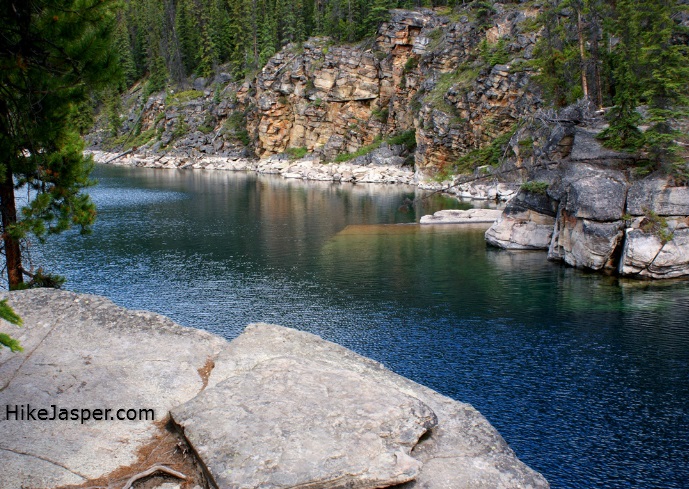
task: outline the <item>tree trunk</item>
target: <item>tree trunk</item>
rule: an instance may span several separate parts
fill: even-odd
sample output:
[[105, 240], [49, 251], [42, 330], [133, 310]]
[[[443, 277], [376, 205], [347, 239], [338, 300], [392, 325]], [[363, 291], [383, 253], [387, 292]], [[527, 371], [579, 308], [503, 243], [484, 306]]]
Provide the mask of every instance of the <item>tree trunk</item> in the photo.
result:
[[589, 99], [589, 94], [587, 78], [587, 67], [585, 43], [584, 34], [584, 28], [581, 10], [577, 11], [577, 25], [579, 45], [580, 52], [581, 74], [581, 81], [582, 85], [583, 95], [585, 99]]
[[0, 185], [0, 206], [2, 217], [3, 239], [9, 287], [10, 291], [23, 283], [23, 277], [21, 269], [21, 255], [20, 244], [18, 240], [10, 236], [7, 231], [8, 227], [17, 222], [17, 216], [14, 189], [13, 175], [9, 169], [6, 172], [4, 180]]

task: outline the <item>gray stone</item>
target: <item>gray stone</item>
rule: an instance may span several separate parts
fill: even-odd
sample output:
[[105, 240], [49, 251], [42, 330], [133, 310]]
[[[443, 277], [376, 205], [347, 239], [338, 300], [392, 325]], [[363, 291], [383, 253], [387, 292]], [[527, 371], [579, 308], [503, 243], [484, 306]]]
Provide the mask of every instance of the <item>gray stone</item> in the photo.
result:
[[0, 349], [0, 423], [3, 427], [0, 442], [1, 489], [52, 487], [83, 482], [100, 477], [137, 460], [137, 451], [150, 442], [159, 429], [153, 421], [59, 421], [24, 421], [6, 418], [5, 405], [29, 405], [33, 408], [96, 409], [154, 409], [156, 421], [163, 420], [170, 408], [192, 398], [203, 388], [204, 380], [199, 372], [225, 343], [222, 339], [205, 332], [179, 326], [167, 318], [148, 312], [128, 311], [103, 298], [47, 289], [6, 293], [9, 303], [25, 322], [21, 329], [0, 321], [0, 330], [19, 339], [24, 348], [24, 353], [12, 353], [5, 349]]
[[625, 202], [627, 190], [626, 179], [623, 173], [617, 170], [597, 166], [590, 164], [580, 163], [576, 164], [563, 165], [559, 174], [548, 188], [548, 194], [552, 199], [566, 203], [566, 211], [575, 217], [602, 221], [612, 221], [619, 220], [624, 213]]
[[[295, 482], [295, 472], [309, 464], [323, 468], [339, 466], [339, 457], [331, 460], [318, 453], [311, 457], [314, 443], [309, 437], [323, 439], [340, 430], [342, 439], [354, 444], [347, 450], [340, 449], [343, 457], [357, 459], [357, 450], [368, 450], [367, 446], [388, 447], [398, 446], [397, 455], [377, 470], [397, 473], [405, 466], [418, 471], [411, 487], [430, 488], [548, 488], [544, 478], [520, 462], [492, 426], [471, 406], [455, 401], [389, 371], [380, 364], [311, 334], [273, 325], [251, 325], [218, 356], [206, 390], [199, 398], [173, 411], [174, 418], [180, 422], [197, 450], [208, 453], [225, 446], [235, 456], [208, 468], [219, 477], [235, 477], [228, 469], [240, 465], [244, 471], [251, 463], [263, 474], [270, 475], [283, 462], [291, 469], [263, 487], [284, 487]], [[263, 434], [272, 438], [263, 443], [261, 436], [251, 445], [242, 440], [241, 420], [255, 424], [264, 420], [263, 410], [278, 411], [295, 423], [278, 422], [265, 425]], [[333, 407], [330, 424], [308, 418], [316, 407], [308, 404], [309, 398]], [[422, 430], [433, 424], [431, 412], [435, 413], [438, 423], [410, 454], [424, 465], [422, 467], [408, 459], [407, 451]], [[365, 427], [349, 426], [363, 414], [369, 420], [361, 439], [351, 439], [348, 430], [362, 431]], [[310, 487], [366, 487], [346, 476], [340, 483], [319, 483]], [[307, 448], [308, 460], [302, 460], [289, 450], [301, 443]], [[264, 398], [260, 391], [247, 396], [245, 386], [263, 386], [269, 391]], [[267, 447], [276, 447], [280, 442], [283, 448], [272, 448], [284, 457], [269, 460], [265, 455]], [[355, 412], [343, 417], [342, 405], [356, 407]], [[250, 450], [253, 460], [240, 460], [244, 450]], [[237, 406], [240, 399], [248, 400], [240, 408], [233, 410], [227, 406]], [[382, 407], [377, 399], [381, 393], [388, 399]], [[255, 487], [253, 482], [245, 486], [219, 485], [225, 487]], [[372, 462], [381, 463], [386, 459], [374, 458]], [[331, 397], [337, 397], [339, 401], [331, 404]], [[390, 414], [381, 418], [382, 410]], [[399, 418], [401, 410], [407, 413]]]
[[199, 91], [203, 91], [207, 83], [207, 79], [206, 79], [202, 77], [198, 77], [200, 78], [196, 78], [193, 82], [193, 87], [194, 89]]
[[598, 162], [606, 160], [626, 160], [630, 159], [630, 154], [615, 151], [604, 147], [596, 138], [598, 132], [591, 130], [587, 130], [577, 126], [574, 130], [574, 139], [570, 159], [573, 161], [589, 161], [594, 160]]
[[625, 242], [619, 268], [620, 275], [640, 278], [657, 279], [676, 278], [689, 275], [689, 229], [674, 229], [673, 234], [673, 239], [664, 244], [657, 235], [644, 232], [640, 229], [628, 228], [626, 232]]
[[556, 208], [557, 203], [546, 195], [520, 190], [514, 198], [510, 200], [502, 214], [494, 224], [486, 231], [485, 238], [490, 245], [506, 249], [521, 250], [532, 250], [539, 249], [546, 250], [550, 246], [555, 220]]
[[558, 217], [549, 249], [548, 258], [552, 260], [562, 260], [570, 266], [594, 270], [613, 269], [617, 265], [613, 262], [615, 251], [621, 242], [623, 235], [624, 221], [601, 222], [573, 217], [564, 212]]
[[627, 212], [634, 216], [644, 215], [650, 210], [661, 216], [666, 216], [689, 215], [689, 187], [673, 187], [669, 186], [668, 178], [662, 177], [656, 177], [642, 180], [634, 183], [631, 187], [628, 193], [627, 204]]
[[501, 215], [503, 211], [495, 209], [471, 209], [467, 210], [443, 210], [436, 212], [432, 215], [426, 215], [421, 217], [420, 224], [453, 224], [476, 223], [494, 223]]
[[411, 450], [423, 434], [437, 423], [434, 413], [417, 399], [352, 371], [327, 363], [311, 360], [303, 355], [299, 357], [283, 356], [260, 361], [250, 370], [233, 373], [212, 388], [172, 412], [173, 419], [182, 426], [186, 437], [204, 462], [216, 483], [220, 488], [287, 488], [310, 484], [324, 488], [336, 487], [371, 488], [393, 485], [408, 481], [417, 476], [421, 464], [410, 456]]
[[530, 209], [519, 213], [504, 214], [486, 231], [485, 238], [488, 244], [501, 248], [516, 250], [547, 250], [550, 244], [555, 221], [554, 217], [538, 213]]

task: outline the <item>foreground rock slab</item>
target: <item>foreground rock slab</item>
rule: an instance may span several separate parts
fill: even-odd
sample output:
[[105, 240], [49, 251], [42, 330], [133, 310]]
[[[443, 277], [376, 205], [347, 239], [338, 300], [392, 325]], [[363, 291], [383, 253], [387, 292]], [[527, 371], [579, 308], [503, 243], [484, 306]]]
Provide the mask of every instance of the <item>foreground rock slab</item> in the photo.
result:
[[[227, 343], [220, 338], [205, 332], [177, 325], [165, 317], [153, 313], [126, 310], [103, 298], [47, 289], [8, 293], [8, 302], [23, 320], [25, 326], [18, 328], [1, 321], [0, 330], [20, 339], [24, 353], [12, 353], [5, 349], [0, 349], [0, 465], [3, 469], [0, 478], [0, 489], [45, 488], [76, 484], [99, 478], [137, 461], [139, 450], [159, 434], [159, 423], [167, 416], [169, 409], [196, 396], [205, 383], [202, 374], [205, 364]], [[52, 416], [51, 405], [69, 410], [77, 409], [79, 418], [75, 420], [44, 420], [27, 418], [19, 419], [13, 413], [8, 420], [5, 405], [49, 410], [48, 417]], [[94, 420], [95, 409], [112, 409], [111, 415], [116, 417], [118, 409], [137, 409], [150, 409], [147, 420]], [[82, 408], [91, 410], [92, 418], [81, 422]]]
[[[544, 478], [519, 461], [494, 428], [471, 406], [455, 401], [389, 371], [380, 364], [313, 335], [274, 325], [254, 324], [231, 343], [212, 334], [180, 326], [157, 314], [123, 309], [104, 298], [53, 290], [32, 290], [5, 294], [8, 302], [25, 321], [21, 329], [0, 320], [0, 330], [18, 338], [26, 350], [22, 354], [0, 349], [0, 467], [0, 489], [55, 489], [95, 487], [122, 487], [125, 481], [161, 463], [167, 464], [177, 452], [189, 481], [172, 483], [171, 487], [238, 488], [371, 488], [392, 486], [436, 489], [489, 488], [548, 488]], [[112, 419], [104, 410], [152, 409], [156, 419]], [[39, 409], [47, 409], [50, 418], [53, 405], [69, 414], [69, 419], [40, 420]], [[7, 414], [7, 406], [26, 414]]]
[[207, 390], [193, 400], [173, 410], [173, 419], [184, 428], [184, 434], [206, 465], [219, 487], [262, 488], [266, 487], [285, 488], [309, 485], [321, 488], [347, 487], [352, 489], [384, 487], [409, 481], [418, 475], [421, 463], [411, 457], [410, 452], [423, 434], [438, 422], [430, 408], [417, 399], [353, 371], [303, 357], [278, 357], [262, 361], [249, 370], [236, 371], [213, 388]]
[[[199, 397], [171, 411], [174, 420], [181, 425], [192, 446], [201, 455], [219, 487], [383, 487], [382, 474], [392, 481], [412, 480], [405, 487], [432, 488], [549, 488], [543, 477], [520, 462], [494, 428], [471, 406], [452, 400], [385, 369], [382, 365], [311, 334], [273, 325], [252, 324], [218, 356], [206, 390]], [[309, 485], [306, 481], [307, 472], [319, 475]], [[341, 469], [345, 460], [352, 465], [347, 473]], [[429, 433], [417, 444], [420, 434], [430, 428]], [[362, 457], [370, 459], [364, 470]]]

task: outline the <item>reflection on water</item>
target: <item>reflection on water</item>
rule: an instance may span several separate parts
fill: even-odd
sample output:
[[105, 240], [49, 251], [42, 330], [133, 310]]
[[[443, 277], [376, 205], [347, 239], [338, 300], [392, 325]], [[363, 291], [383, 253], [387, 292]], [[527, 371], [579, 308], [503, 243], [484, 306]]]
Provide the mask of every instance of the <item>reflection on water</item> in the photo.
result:
[[267, 321], [310, 331], [380, 361], [396, 371], [459, 400], [472, 403], [497, 427], [523, 461], [545, 474], [554, 487], [683, 488], [689, 475], [689, 325], [688, 283], [642, 284], [581, 272], [546, 261], [542, 252], [513, 253], [486, 248], [482, 227], [416, 226], [421, 215], [446, 207], [468, 207], [438, 194], [422, 201], [423, 194], [410, 187], [307, 182], [227, 172], [184, 172], [98, 167], [99, 186], [91, 191], [101, 214], [92, 236], [65, 235], [42, 250], [53, 271], [67, 276], [70, 289], [106, 295], [125, 307], [155, 310], [182, 324], [204, 328], [233, 339], [249, 321]]

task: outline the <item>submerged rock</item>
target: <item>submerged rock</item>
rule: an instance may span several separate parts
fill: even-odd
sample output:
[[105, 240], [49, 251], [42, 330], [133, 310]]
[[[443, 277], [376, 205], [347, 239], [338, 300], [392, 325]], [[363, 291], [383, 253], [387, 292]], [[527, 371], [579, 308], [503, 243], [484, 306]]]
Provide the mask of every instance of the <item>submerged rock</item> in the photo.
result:
[[[0, 439], [1, 489], [62, 487], [69, 485], [122, 486], [131, 475], [160, 462], [165, 463], [172, 452], [179, 450], [206, 470], [190, 484], [225, 489], [241, 487], [377, 488], [406, 482], [405, 487], [434, 488], [547, 488], [546, 479], [520, 462], [494, 428], [473, 407], [448, 398], [385, 369], [382, 365], [308, 333], [266, 324], [251, 325], [231, 343], [212, 334], [179, 326], [157, 314], [122, 309], [104, 298], [53, 290], [32, 290], [5, 294], [9, 303], [25, 321], [21, 329], [0, 321], [0, 330], [18, 338], [26, 349], [22, 354], [0, 349], [0, 404], [39, 408], [91, 409], [91, 418], [83, 421], [40, 421], [7, 419], [5, 408], [0, 414], [3, 435]], [[153, 408], [156, 419], [98, 421], [95, 409]], [[169, 411], [194, 450], [188, 451], [183, 438], [167, 452], [155, 450]]]

